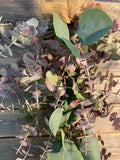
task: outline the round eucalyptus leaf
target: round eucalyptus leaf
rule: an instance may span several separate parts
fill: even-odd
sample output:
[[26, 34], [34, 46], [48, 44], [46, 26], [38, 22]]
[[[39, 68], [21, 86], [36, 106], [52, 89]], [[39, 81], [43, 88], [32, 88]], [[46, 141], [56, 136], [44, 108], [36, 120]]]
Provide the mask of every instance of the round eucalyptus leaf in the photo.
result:
[[103, 36], [112, 28], [113, 24], [111, 19], [105, 12], [101, 10], [96, 8], [91, 8], [93, 9], [89, 9], [82, 13], [79, 20], [79, 24], [77, 29], [76, 32], [78, 35], [80, 42], [84, 45], [90, 45], [97, 41]]

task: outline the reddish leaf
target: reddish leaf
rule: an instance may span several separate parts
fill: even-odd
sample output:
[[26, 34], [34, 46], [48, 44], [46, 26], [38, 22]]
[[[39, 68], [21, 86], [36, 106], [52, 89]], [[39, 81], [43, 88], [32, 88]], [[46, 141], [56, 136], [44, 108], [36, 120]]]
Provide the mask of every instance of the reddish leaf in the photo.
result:
[[22, 140], [20, 142], [22, 146], [23, 146], [27, 147], [28, 145], [28, 143], [26, 141]]
[[39, 53], [43, 46], [42, 41], [39, 39], [35, 37], [33, 37], [31, 43], [31, 48], [37, 52], [38, 53]]
[[60, 45], [59, 41], [51, 39], [49, 40], [47, 40], [46, 44], [47, 48], [54, 50], [59, 50]]
[[71, 108], [75, 108], [76, 107], [80, 104], [80, 100], [78, 99], [71, 101], [70, 106]]
[[67, 63], [67, 58], [68, 57], [64, 56], [60, 58], [59, 61], [59, 65], [61, 70], [63, 70], [65, 67]]
[[73, 62], [72, 64], [68, 64], [68, 70], [70, 74], [74, 73], [76, 69], [76, 66]]

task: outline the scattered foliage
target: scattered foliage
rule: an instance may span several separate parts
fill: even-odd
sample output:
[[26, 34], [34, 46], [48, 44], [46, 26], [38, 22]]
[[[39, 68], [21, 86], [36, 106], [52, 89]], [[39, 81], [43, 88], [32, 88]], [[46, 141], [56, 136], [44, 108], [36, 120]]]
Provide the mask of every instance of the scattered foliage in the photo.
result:
[[[112, 29], [112, 22], [108, 15], [99, 9], [90, 9], [82, 13], [76, 30], [73, 26], [68, 27], [66, 23], [63, 22], [55, 12], [53, 18], [53, 22], [55, 33], [52, 39], [45, 39], [43, 38], [48, 28], [48, 19], [39, 21], [33, 18], [25, 22], [18, 22], [11, 30], [11, 24], [9, 30], [7, 27], [4, 35], [2, 28], [0, 29], [2, 36], [6, 36], [9, 40], [10, 44], [0, 44], [1, 56], [6, 57], [6, 51], [11, 56], [16, 53], [12, 52], [11, 46], [15, 45], [21, 48], [28, 46], [31, 48], [31, 52], [29, 51], [24, 54], [20, 65], [13, 63], [8, 68], [4, 68], [0, 70], [1, 79], [0, 84], [0, 95], [3, 99], [0, 106], [5, 109], [4, 102], [5, 97], [10, 99], [11, 94], [16, 96], [21, 97], [18, 93], [19, 90], [24, 98], [28, 93], [28, 98], [25, 98], [23, 105], [21, 101], [21, 112], [24, 116], [25, 121], [27, 124], [22, 128], [27, 132], [26, 136], [22, 138], [21, 142], [16, 154], [21, 153], [24, 155], [24, 160], [29, 156], [33, 156], [30, 153], [32, 147], [32, 143], [29, 138], [30, 134], [34, 137], [40, 137], [47, 133], [48, 141], [44, 143], [44, 147], [38, 146], [43, 152], [40, 159], [41, 160], [51, 160], [68, 159], [77, 160], [82, 158], [89, 160], [100, 160], [100, 153], [98, 145], [98, 140], [93, 130], [92, 124], [95, 122], [96, 117], [105, 117], [111, 112], [110, 107], [111, 105], [105, 100], [112, 94], [119, 95], [119, 89], [117, 93], [113, 93], [112, 88], [116, 86], [119, 82], [113, 79], [113, 74], [106, 72], [105, 75], [98, 71], [97, 63], [99, 63], [101, 59], [108, 60], [111, 58], [115, 60], [118, 56], [119, 48], [119, 42], [114, 39], [113, 35], [117, 30], [117, 26], [114, 24]], [[116, 113], [112, 113], [110, 119], [114, 124], [115, 129], [119, 129], [118, 119]], [[39, 115], [44, 110], [48, 113], [44, 117], [43, 122], [47, 125], [42, 129]], [[103, 90], [96, 87], [104, 82], [106, 82]], [[106, 53], [108, 54], [107, 58], [103, 58]]]

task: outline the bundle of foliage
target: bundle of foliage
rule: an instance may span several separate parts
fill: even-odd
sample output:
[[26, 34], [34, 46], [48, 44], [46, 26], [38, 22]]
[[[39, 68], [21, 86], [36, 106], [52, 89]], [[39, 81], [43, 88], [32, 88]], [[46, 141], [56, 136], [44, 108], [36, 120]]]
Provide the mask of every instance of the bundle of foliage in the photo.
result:
[[[4, 52], [8, 52], [12, 57], [12, 51], [10, 48], [13, 44], [23, 48], [23, 45], [27, 45], [31, 47], [31, 52], [29, 51], [23, 55], [21, 64], [20, 65], [13, 63], [7, 68], [1, 69], [0, 96], [4, 98], [2, 99], [9, 98], [9, 92], [19, 97], [18, 90], [22, 91], [23, 97], [28, 94], [27, 100], [25, 98], [25, 103], [22, 107], [21, 111], [27, 124], [24, 127], [28, 132], [25, 138], [21, 140], [21, 144], [17, 152], [21, 152], [25, 154], [24, 160], [31, 155], [30, 152], [32, 145], [29, 139], [29, 135], [36, 137], [41, 137], [46, 133], [49, 137], [47, 142], [44, 142], [44, 147], [37, 146], [44, 151], [40, 159], [49, 160], [81, 160], [82, 156], [86, 160], [100, 160], [101, 158], [98, 144], [98, 140], [93, 130], [92, 126], [98, 116], [102, 117], [107, 116], [110, 112], [110, 104], [106, 103], [106, 99], [112, 92], [112, 87], [116, 86], [118, 82], [113, 80], [113, 76], [111, 73], [108, 80], [108, 73], [105, 75], [98, 71], [97, 63], [99, 62], [99, 54], [102, 58], [105, 52], [109, 53], [109, 58], [118, 59], [120, 57], [118, 54], [119, 49], [118, 44], [111, 36], [117, 29], [117, 25], [115, 25], [107, 14], [101, 10], [97, 9], [89, 9], [82, 13], [78, 23], [76, 22], [74, 26], [68, 28], [67, 24], [65, 23], [54, 13], [53, 18], [53, 23], [55, 34], [53, 34], [53, 39], [47, 39], [41, 38], [48, 28], [48, 19], [39, 21], [33, 18], [25, 22], [19, 22], [13, 30], [9, 30], [11, 34], [11, 38], [6, 37], [11, 41], [9, 45], [1, 45], [0, 48], [2, 57]], [[46, 127], [41, 128], [39, 119], [40, 114], [44, 109], [47, 114], [42, 121], [46, 123]], [[96, 87], [107, 79], [107, 82], [103, 90]], [[1, 105], [4, 109], [4, 102], [2, 101]], [[109, 31], [109, 32], [104, 38], [103, 36]]]

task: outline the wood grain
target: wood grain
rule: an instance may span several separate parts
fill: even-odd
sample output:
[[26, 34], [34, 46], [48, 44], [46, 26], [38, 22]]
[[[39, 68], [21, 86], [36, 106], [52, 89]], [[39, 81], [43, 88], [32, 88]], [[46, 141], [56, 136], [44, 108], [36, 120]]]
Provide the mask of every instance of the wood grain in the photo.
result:
[[[16, 138], [10, 138], [8, 139], [0, 139], [0, 159], [3, 160], [16, 160], [17, 157], [21, 158], [25, 157], [20, 155], [21, 154], [16, 155], [15, 152], [16, 154], [16, 148], [18, 148], [20, 144], [19, 142], [20, 140]], [[43, 152], [40, 148], [34, 147], [35, 148], [31, 148], [30, 153], [30, 154], [34, 155], [32, 157], [28, 156], [27, 160], [40, 160], [40, 154], [41, 156]], [[47, 139], [46, 137], [42, 137], [38, 139], [38, 138], [35, 139], [32, 144], [34, 145], [38, 145], [44, 147], [46, 146], [43, 145], [43, 141], [46, 141]]]
[[11, 19], [9, 18], [16, 19], [27, 19], [31, 17], [36, 17], [41, 18], [41, 15], [39, 9], [39, 0], [31, 0], [27, 1], [23, 0], [8, 0], [10, 1], [6, 0], [0, 0], [0, 15], [4, 17], [3, 18]]
[[[0, 159], [3, 160], [14, 160], [18, 157], [20, 157], [20, 155], [16, 156], [15, 153], [16, 152], [14, 148], [17, 148], [19, 145], [19, 140], [14, 137], [18, 136], [20, 134], [24, 133], [21, 125], [24, 124], [23, 118], [19, 111], [5, 111], [4, 113], [0, 113]], [[32, 17], [42, 18], [39, 7], [39, 0], [31, 0], [27, 1], [21, 0], [0, 0], [0, 15], [3, 16], [3, 19], [11, 19], [12, 21], [20, 19], [25, 20]], [[112, 122], [109, 121], [109, 116], [105, 118], [97, 118], [97, 119], [94, 126], [94, 131], [101, 135], [103, 140], [104, 140], [104, 145], [103, 147], [100, 143], [100, 149], [105, 148], [107, 149], [105, 153], [112, 152], [112, 156], [107, 160], [120, 160], [120, 131], [114, 130], [114, 127], [112, 126]], [[118, 3], [104, 2], [99, 2], [102, 6], [104, 11], [113, 19], [117, 19], [119, 24], [120, 22], [119, 16], [120, 14], [120, 4]], [[99, 65], [99, 68], [104, 74], [106, 70], [108, 70], [114, 74], [117, 77], [115, 78], [120, 80], [120, 65], [119, 61], [113, 61], [111, 60], [106, 63], [102, 63], [102, 61]], [[8, 59], [0, 58], [0, 68], [4, 66], [4, 67], [11, 64], [11, 63], [20, 61], [21, 60], [21, 56], [25, 53], [25, 50], [19, 50], [17, 49], [12, 52], [14, 52], [14, 56]], [[31, 151], [35, 156], [27, 159], [34, 160], [40, 160], [39, 156], [42, 150], [34, 148], [36, 149], [31, 150]], [[114, 105], [112, 112], [117, 111], [118, 113], [118, 118], [120, 115], [120, 104], [116, 105]], [[36, 139], [36, 141], [34, 141], [34, 144], [38, 143], [39, 145], [43, 145], [42, 141], [47, 140], [47, 136], [46, 138], [42, 137], [43, 138]], [[41, 123], [40, 125], [42, 129], [46, 125], [42, 123], [44, 118], [45, 113], [41, 113], [40, 115]], [[109, 102], [113, 102], [114, 99], [115, 101], [115, 96], [111, 95], [108, 99]], [[115, 92], [120, 88], [120, 85], [113, 89], [114, 93]], [[19, 108], [17, 102], [13, 100], [15, 103], [15, 109]], [[9, 100], [4, 101], [7, 107], [9, 104]], [[119, 35], [117, 32], [116, 36], [119, 40]], [[118, 104], [120, 101], [120, 96], [118, 99]], [[103, 87], [104, 85], [100, 86], [98, 87]]]
[[[109, 153], [111, 153], [111, 157], [110, 157], [106, 160], [120, 160], [120, 150], [119, 152], [120, 148], [120, 133], [114, 133], [116, 134], [109, 133], [111, 134], [101, 134], [102, 140], [104, 141], [104, 145], [101, 145], [101, 143], [99, 144], [100, 148], [101, 151], [103, 148], [106, 149], [106, 155]], [[103, 158], [102, 160], [104, 160], [104, 155]]]
[[19, 111], [12, 112], [14, 111], [5, 111], [2, 113], [0, 113], [0, 138], [5, 137], [14, 137], [20, 134], [23, 134], [23, 132], [21, 124], [23, 123], [22, 114], [21, 115]]
[[[110, 134], [115, 134], [116, 136], [117, 132], [119, 135], [120, 131], [119, 130], [115, 130], [114, 125], [113, 127], [113, 122], [110, 121], [110, 115], [104, 118], [97, 118], [95, 123], [94, 126], [94, 131], [97, 132], [99, 133], [97, 134], [107, 134], [105, 135]], [[120, 117], [120, 104], [116, 105], [113, 105], [114, 107], [111, 112], [111, 113], [116, 112], [118, 113], [117, 117]]]
[[[24, 120], [23, 116], [18, 109], [18, 112], [16, 109], [13, 113], [13, 111], [9, 111], [5, 110], [4, 112], [0, 113], [0, 138], [8, 138], [15, 137], [21, 134], [24, 134], [25, 133], [22, 128], [22, 125], [26, 124]], [[46, 126], [45, 124], [44, 117], [48, 115], [47, 114], [45, 110], [42, 110], [39, 115], [38, 118], [39, 116], [39, 123], [40, 121], [39, 128], [41, 129], [45, 127]], [[46, 135], [45, 133], [44, 135]]]

